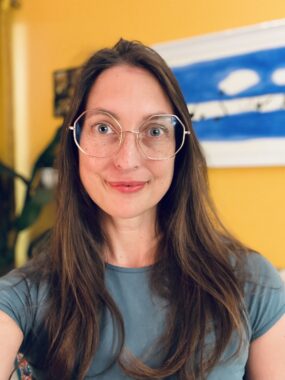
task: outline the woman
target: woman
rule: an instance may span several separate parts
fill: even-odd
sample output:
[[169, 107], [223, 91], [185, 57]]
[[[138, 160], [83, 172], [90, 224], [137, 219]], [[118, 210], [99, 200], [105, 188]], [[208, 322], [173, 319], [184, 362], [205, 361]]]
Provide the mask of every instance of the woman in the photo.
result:
[[113, 48], [98, 51], [83, 67], [69, 116], [64, 127], [59, 159], [58, 211], [54, 229], [38, 255], [24, 268], [13, 272], [1, 280], [0, 307], [0, 379], [7, 379], [16, 353], [20, 350], [31, 363], [35, 379], [166, 379], [240, 380], [246, 377], [251, 380], [281, 380], [285, 373], [284, 357], [285, 305], [284, 289], [278, 275], [269, 263], [256, 253], [251, 253], [228, 233], [219, 221], [208, 195], [206, 165], [198, 142], [193, 131], [188, 110], [175, 78], [163, 60], [151, 49], [139, 43], [120, 40]]

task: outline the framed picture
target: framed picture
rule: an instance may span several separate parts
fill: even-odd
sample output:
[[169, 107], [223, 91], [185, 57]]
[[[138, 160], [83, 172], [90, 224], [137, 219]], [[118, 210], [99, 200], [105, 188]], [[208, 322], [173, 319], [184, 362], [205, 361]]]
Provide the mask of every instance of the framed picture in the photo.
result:
[[75, 86], [78, 76], [80, 72], [80, 68], [71, 68], [63, 70], [58, 70], [53, 73], [54, 93], [54, 116], [59, 117], [65, 117], [70, 107], [71, 98], [72, 98]]
[[188, 105], [189, 111], [193, 116], [193, 125], [204, 149], [208, 165], [212, 167], [259, 166], [280, 166], [285, 164], [285, 20], [282, 20], [208, 35], [168, 42], [154, 46], [155, 50], [161, 54], [172, 68], [181, 87]]

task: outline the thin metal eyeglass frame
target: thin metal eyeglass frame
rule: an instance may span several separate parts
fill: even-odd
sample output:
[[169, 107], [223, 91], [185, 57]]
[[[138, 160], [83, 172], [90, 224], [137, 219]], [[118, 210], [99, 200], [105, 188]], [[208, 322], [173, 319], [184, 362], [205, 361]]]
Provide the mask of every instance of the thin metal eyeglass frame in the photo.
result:
[[[114, 116], [107, 112], [99, 110], [86, 110], [80, 114], [74, 121], [73, 125], [69, 126], [68, 129], [73, 131], [73, 138], [76, 145], [81, 152], [86, 155], [91, 157], [100, 158], [104, 158], [111, 157], [119, 152], [120, 149], [124, 140], [122, 136], [126, 133], [134, 133], [136, 137], [136, 142], [138, 149], [145, 158], [152, 160], [160, 160], [158, 161], [169, 159], [174, 157], [182, 148], [184, 144], [185, 140], [185, 135], [189, 135], [192, 133], [186, 130], [185, 126], [177, 115], [173, 114], [153, 114], [142, 123], [140, 127], [144, 125], [148, 121], [155, 117], [173, 117], [177, 119], [181, 125], [183, 129], [183, 138], [180, 146], [178, 150], [173, 154], [167, 157], [161, 158], [154, 158], [146, 155], [143, 149], [140, 144], [139, 136], [141, 132], [139, 129], [134, 131], [129, 130], [123, 131], [120, 123]], [[120, 139], [118, 145], [118, 149], [113, 153], [109, 156], [102, 157], [87, 153], [83, 149], [79, 144], [76, 137], [76, 124], [81, 117], [87, 113], [92, 112], [98, 112], [104, 114], [113, 119], [120, 129], [119, 136], [120, 134]]]

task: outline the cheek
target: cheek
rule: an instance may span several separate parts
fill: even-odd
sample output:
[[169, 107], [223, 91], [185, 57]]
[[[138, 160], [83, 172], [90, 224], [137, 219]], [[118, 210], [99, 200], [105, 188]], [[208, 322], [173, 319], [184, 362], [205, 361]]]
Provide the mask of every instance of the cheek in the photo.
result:
[[79, 158], [79, 173], [80, 179], [84, 187], [85, 187], [85, 183], [88, 177], [88, 173], [92, 172], [91, 171], [91, 166], [89, 162], [88, 162], [84, 156], [80, 155]]
[[82, 185], [89, 196], [93, 201], [95, 203], [98, 205], [101, 203], [105, 193], [104, 186], [101, 175], [100, 174], [103, 170], [103, 163], [94, 158], [88, 156], [84, 156], [79, 158], [79, 174]]
[[102, 173], [107, 165], [108, 165], [108, 161], [105, 160], [107, 159], [99, 159], [94, 157], [88, 156], [80, 152], [79, 157], [79, 174], [84, 176], [90, 176]]
[[80, 155], [79, 156], [79, 173], [80, 179], [85, 189], [86, 189], [88, 193], [90, 189], [90, 187], [94, 182], [97, 173], [101, 170], [98, 166], [100, 163], [95, 159], [91, 157], [82, 154]]
[[163, 162], [163, 165], [159, 165], [156, 170], [157, 174], [158, 181], [161, 187], [161, 190], [165, 193], [166, 193], [170, 186], [172, 182], [174, 170], [174, 160], [169, 161], [171, 162]]

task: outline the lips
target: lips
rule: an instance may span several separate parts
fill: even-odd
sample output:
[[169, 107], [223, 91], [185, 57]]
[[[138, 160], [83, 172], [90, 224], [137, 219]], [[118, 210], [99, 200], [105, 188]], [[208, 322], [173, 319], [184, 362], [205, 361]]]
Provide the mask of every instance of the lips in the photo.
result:
[[123, 193], [131, 193], [139, 191], [143, 189], [147, 183], [146, 181], [124, 181], [114, 182], [110, 181], [112, 182], [107, 182], [109, 186], [113, 189]]

